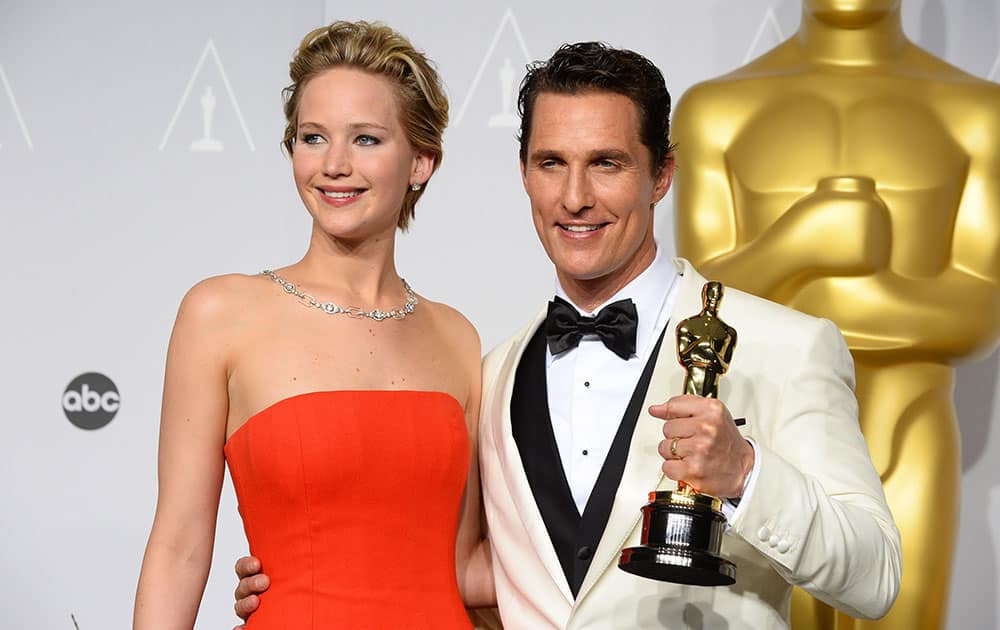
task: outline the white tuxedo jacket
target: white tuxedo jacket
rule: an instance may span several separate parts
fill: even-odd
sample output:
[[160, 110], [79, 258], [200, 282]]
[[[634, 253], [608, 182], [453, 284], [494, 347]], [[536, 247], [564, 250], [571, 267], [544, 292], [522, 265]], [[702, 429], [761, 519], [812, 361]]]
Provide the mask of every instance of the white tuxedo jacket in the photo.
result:
[[748, 418], [741, 432], [755, 443], [760, 461], [757, 482], [725, 535], [721, 553], [736, 564], [736, 583], [729, 587], [694, 587], [663, 583], [627, 574], [616, 567], [622, 547], [639, 545], [642, 506], [651, 490], [673, 489], [677, 485], [662, 474], [658, 449], [663, 422], [645, 412], [648, 407], [681, 392], [685, 372], [677, 361], [672, 331], [678, 322], [702, 310], [701, 290], [705, 281], [685, 260], [677, 259], [681, 284], [668, 329], [636, 427], [611, 515], [575, 602], [530, 488], [511, 431], [510, 404], [515, 372], [527, 342], [544, 318], [544, 312], [485, 357], [480, 435], [480, 462], [486, 515], [491, 539], [499, 610], [506, 629], [581, 628], [678, 628], [759, 629], [788, 627], [791, 585], [799, 585], [819, 599], [858, 617], [878, 617], [886, 613], [898, 593], [901, 565], [900, 539], [858, 425], [852, 359], [835, 325], [733, 289], [726, 289], [719, 316], [738, 331], [738, 343], [728, 372], [721, 380], [719, 396], [735, 416]]

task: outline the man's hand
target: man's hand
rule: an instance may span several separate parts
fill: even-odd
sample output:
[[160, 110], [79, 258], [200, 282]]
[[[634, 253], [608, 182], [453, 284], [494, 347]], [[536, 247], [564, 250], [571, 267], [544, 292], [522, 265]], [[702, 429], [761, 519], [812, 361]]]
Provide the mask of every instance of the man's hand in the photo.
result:
[[[235, 614], [245, 622], [259, 606], [259, 599], [258, 594], [267, 590], [270, 584], [270, 578], [265, 574], [261, 573], [261, 563], [257, 558], [251, 556], [239, 558], [235, 566], [235, 571], [239, 580], [235, 593]], [[233, 629], [236, 630], [245, 626], [241, 625]]]
[[717, 399], [688, 395], [672, 397], [665, 403], [649, 407], [649, 414], [667, 421], [663, 427], [664, 440], [659, 443], [658, 450], [664, 461], [662, 468], [666, 476], [679, 482], [683, 481], [697, 491], [724, 498], [742, 497], [744, 482], [754, 463], [754, 448], [741, 436], [728, 409]]

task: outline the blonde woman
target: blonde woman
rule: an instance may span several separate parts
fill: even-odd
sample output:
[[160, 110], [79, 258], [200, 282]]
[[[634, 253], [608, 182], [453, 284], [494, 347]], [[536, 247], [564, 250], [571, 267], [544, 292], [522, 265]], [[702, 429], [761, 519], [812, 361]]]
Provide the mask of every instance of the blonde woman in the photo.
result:
[[259, 274], [220, 276], [200, 282], [183, 298], [169, 346], [160, 433], [158, 502], [136, 595], [134, 629], [193, 627], [211, 561], [215, 525], [225, 460], [231, 472], [250, 549], [273, 581], [247, 628], [470, 628], [464, 607], [489, 604], [495, 598], [479, 522], [480, 496], [476, 459], [481, 355], [477, 333], [461, 313], [421, 297], [398, 275], [394, 260], [395, 234], [413, 218], [414, 207], [441, 160], [441, 138], [449, 106], [434, 68], [403, 36], [380, 24], [338, 22], [307, 34], [290, 64], [291, 86], [286, 89], [284, 145], [291, 158], [296, 186], [313, 224], [305, 257], [292, 265]]

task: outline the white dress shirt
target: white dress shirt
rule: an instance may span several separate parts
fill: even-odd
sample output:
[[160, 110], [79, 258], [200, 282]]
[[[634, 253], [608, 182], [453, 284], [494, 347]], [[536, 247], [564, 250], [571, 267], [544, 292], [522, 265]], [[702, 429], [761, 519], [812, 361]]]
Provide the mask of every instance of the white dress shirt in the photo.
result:
[[[658, 248], [653, 262], [632, 281], [592, 312], [586, 312], [573, 305], [582, 315], [593, 316], [607, 304], [627, 298], [634, 300], [638, 315], [636, 354], [626, 360], [609, 351], [596, 335], [584, 335], [577, 347], [554, 357], [547, 348], [546, 357], [547, 398], [553, 431], [564, 471], [578, 510], [582, 514], [610, 448], [632, 394], [660, 334], [667, 324], [674, 302], [678, 285], [676, 269]], [[675, 352], [675, 342], [672, 337], [664, 341], [661, 352]], [[557, 280], [556, 294], [573, 304]], [[663, 401], [677, 392], [663, 392]]]
[[[626, 360], [609, 350], [596, 335], [583, 335], [578, 346], [555, 356], [546, 348], [547, 399], [553, 432], [566, 478], [579, 513], [583, 513], [638, 381], [650, 357], [657, 340], [667, 324], [674, 305], [679, 284], [676, 268], [658, 249], [653, 262], [633, 280], [592, 312], [585, 312], [573, 303], [557, 279], [556, 294], [571, 304], [583, 315], [593, 317], [606, 305], [622, 299], [631, 299], [636, 306], [638, 317], [635, 355]], [[748, 498], [757, 475], [759, 460], [754, 442], [748, 439], [755, 452], [754, 466], [744, 482], [743, 498]], [[666, 334], [659, 353], [676, 353], [676, 341], [673, 335]], [[729, 522], [737, 515], [738, 506], [724, 499], [722, 509]], [[681, 392], [662, 392], [660, 399], [664, 401]]]

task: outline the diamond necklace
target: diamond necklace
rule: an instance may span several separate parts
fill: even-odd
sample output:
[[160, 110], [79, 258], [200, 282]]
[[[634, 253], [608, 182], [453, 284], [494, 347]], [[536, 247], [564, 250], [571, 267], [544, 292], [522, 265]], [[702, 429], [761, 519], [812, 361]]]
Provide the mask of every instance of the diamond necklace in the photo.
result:
[[333, 302], [320, 302], [314, 297], [300, 290], [292, 283], [279, 276], [271, 270], [265, 270], [260, 273], [270, 278], [279, 284], [286, 293], [296, 297], [305, 305], [317, 308], [330, 315], [345, 314], [349, 317], [358, 319], [365, 318], [381, 321], [388, 319], [394, 319], [401, 320], [414, 311], [414, 306], [419, 302], [417, 297], [405, 279], [400, 278], [406, 293], [406, 302], [404, 306], [387, 311], [376, 309], [367, 311], [359, 307], [351, 306], [344, 308], [339, 306]]

